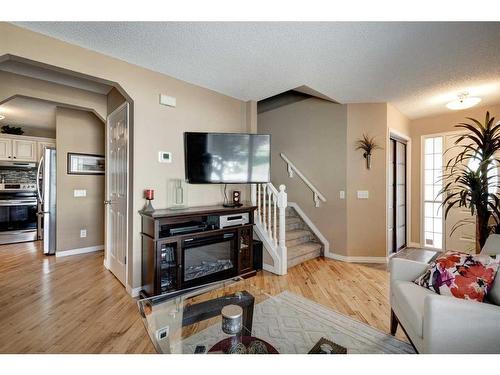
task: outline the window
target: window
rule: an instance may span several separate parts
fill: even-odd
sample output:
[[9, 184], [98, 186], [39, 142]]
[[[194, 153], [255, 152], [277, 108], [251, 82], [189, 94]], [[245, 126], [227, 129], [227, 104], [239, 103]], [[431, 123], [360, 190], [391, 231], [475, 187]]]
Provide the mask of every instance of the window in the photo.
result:
[[433, 137], [424, 138], [424, 148], [423, 152], [424, 166], [423, 180], [424, 198], [423, 206], [424, 220], [423, 224], [424, 228], [424, 246], [439, 249], [443, 249], [443, 218], [441, 205], [443, 198], [440, 192], [443, 186], [442, 175], [443, 177], [443, 136]]

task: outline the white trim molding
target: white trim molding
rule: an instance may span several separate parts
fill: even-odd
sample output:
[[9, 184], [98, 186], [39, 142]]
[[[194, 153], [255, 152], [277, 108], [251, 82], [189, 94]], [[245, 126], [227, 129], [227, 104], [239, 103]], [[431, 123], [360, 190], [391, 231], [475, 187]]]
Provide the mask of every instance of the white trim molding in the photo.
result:
[[407, 247], [416, 248], [422, 248], [422, 247], [421, 243], [413, 242], [409, 242], [407, 246]]
[[104, 249], [104, 245], [97, 245], [99, 246], [94, 246], [74, 249], [62, 251], [56, 251], [56, 257], [62, 257], [76, 255], [94, 252], [101, 251], [105, 250]]
[[338, 254], [332, 253], [330, 252], [328, 256], [327, 257], [331, 259], [352, 263], [375, 263], [380, 264], [387, 263], [388, 260], [387, 257], [382, 257], [360, 256], [346, 256]]
[[315, 225], [303, 211], [298, 205], [297, 203], [293, 202], [288, 202], [288, 206], [293, 208], [304, 222], [318, 239], [323, 246], [324, 252], [324, 257], [329, 257], [330, 251], [330, 246], [329, 242], [323, 235]]
[[126, 290], [130, 295], [133, 299], [134, 298], [138, 297], [140, 292], [142, 289], [142, 287], [138, 287], [134, 288], [130, 287], [127, 283], [126, 288]]

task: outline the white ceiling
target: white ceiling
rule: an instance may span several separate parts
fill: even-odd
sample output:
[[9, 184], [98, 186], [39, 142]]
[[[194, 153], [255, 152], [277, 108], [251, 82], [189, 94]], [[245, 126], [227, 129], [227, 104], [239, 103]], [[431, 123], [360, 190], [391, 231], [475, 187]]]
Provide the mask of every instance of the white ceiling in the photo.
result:
[[17, 126], [22, 126], [32, 128], [55, 131], [56, 127], [56, 104], [35, 99], [20, 97], [15, 97], [0, 106], [0, 114], [4, 115], [6, 119], [0, 120], [0, 126], [6, 125]]
[[500, 102], [500, 23], [368, 23], [364, 22], [284, 23], [252, 22], [241, 23], [173, 22], [20, 22], [21, 26], [223, 93], [244, 100], [260, 100], [299, 86], [305, 85], [341, 103], [366, 102], [391, 102], [408, 117], [415, 118], [446, 112], [444, 105], [462, 91], [481, 96], [484, 104]]

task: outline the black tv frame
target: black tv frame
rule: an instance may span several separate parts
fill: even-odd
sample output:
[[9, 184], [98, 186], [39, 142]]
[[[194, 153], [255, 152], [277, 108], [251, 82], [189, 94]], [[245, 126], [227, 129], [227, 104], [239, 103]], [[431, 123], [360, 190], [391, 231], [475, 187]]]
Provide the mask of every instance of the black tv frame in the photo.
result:
[[[184, 132], [184, 157], [185, 181], [190, 184], [209, 185], [221, 185], [232, 184], [237, 185], [262, 183], [266, 183], [270, 182], [271, 166], [271, 135], [269, 134], [244, 133], [228, 132], [229, 133], [222, 132]], [[193, 182], [189, 181], [188, 177], [187, 162], [187, 153], [186, 140], [187, 134], [204, 134], [208, 135], [210, 134], [233, 135], [254, 135], [269, 136], [269, 168], [267, 181], [254, 181], [240, 182], [242, 181], [232, 182], [227, 181], [221, 182]]]

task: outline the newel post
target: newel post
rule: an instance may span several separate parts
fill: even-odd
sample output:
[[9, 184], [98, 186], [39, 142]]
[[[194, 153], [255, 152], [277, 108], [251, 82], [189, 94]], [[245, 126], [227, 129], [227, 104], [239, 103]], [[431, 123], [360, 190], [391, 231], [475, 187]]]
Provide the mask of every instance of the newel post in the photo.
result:
[[279, 241], [278, 241], [281, 259], [282, 260], [280, 273], [283, 275], [287, 273], [287, 259], [286, 236], [286, 216], [287, 198], [287, 194], [285, 191], [286, 188], [285, 185], [280, 185], [279, 188], [278, 200], [279, 216]]
[[253, 205], [256, 205], [257, 201], [257, 193], [256, 184], [251, 184], [251, 201]]

